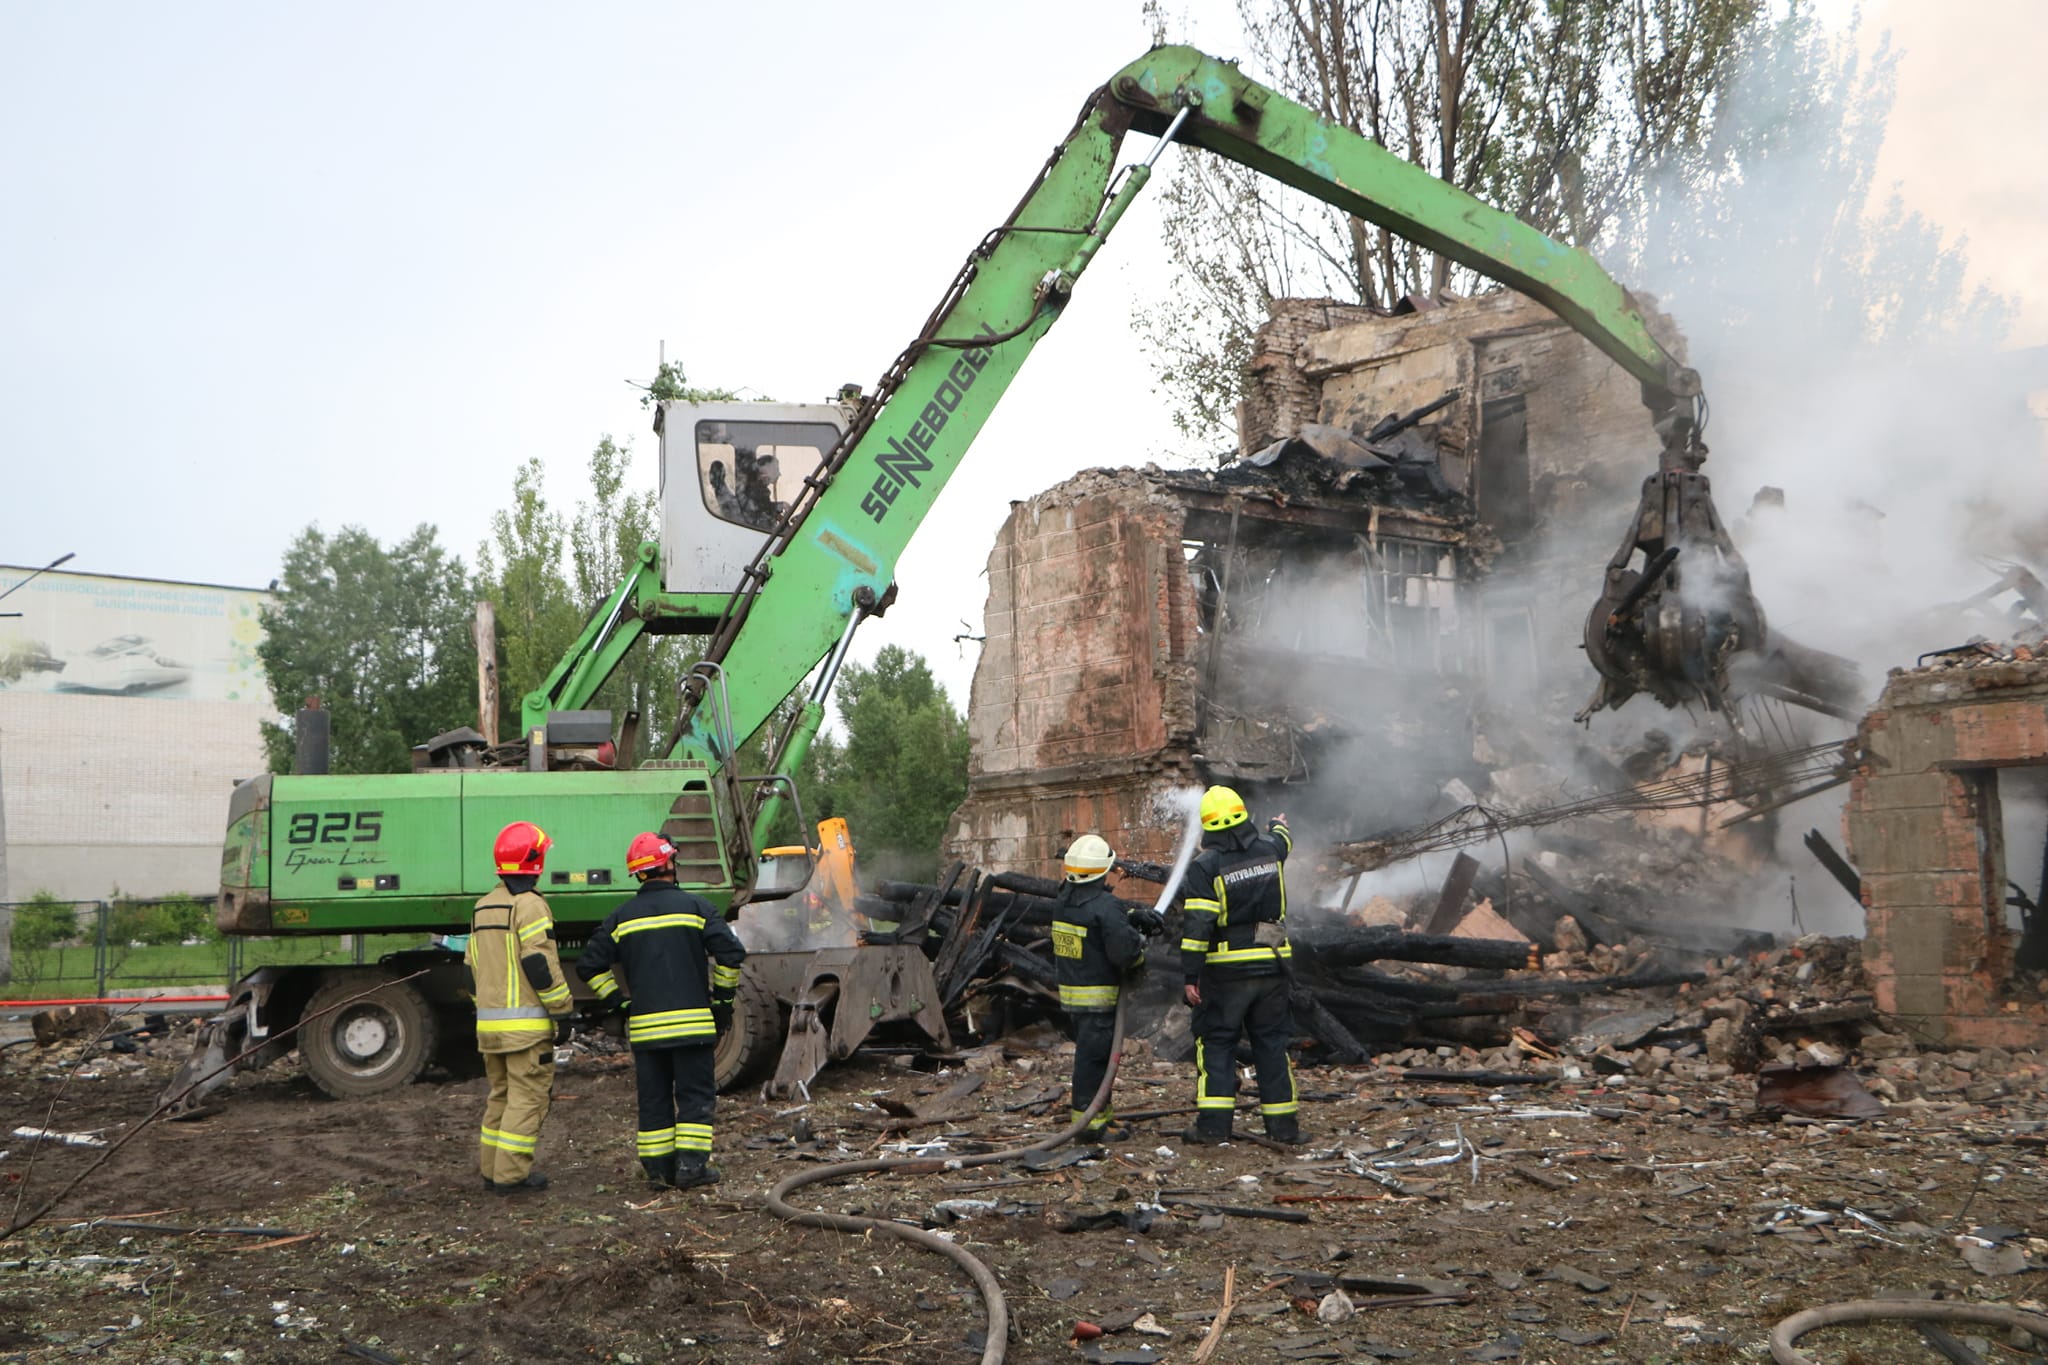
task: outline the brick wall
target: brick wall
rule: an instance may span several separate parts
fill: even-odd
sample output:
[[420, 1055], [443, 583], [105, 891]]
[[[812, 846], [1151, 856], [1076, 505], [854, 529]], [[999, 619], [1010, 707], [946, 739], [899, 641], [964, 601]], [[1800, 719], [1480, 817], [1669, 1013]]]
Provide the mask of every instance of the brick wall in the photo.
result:
[[1246, 394], [1238, 409], [1239, 453], [1249, 454], [1282, 437], [1294, 434], [1305, 423], [1322, 421], [1322, 384], [1308, 373], [1303, 350], [1313, 338], [1333, 328], [1380, 318], [1370, 307], [1327, 299], [1282, 299], [1272, 303], [1269, 319], [1254, 336], [1252, 355], [1248, 363]]
[[1092, 470], [1014, 507], [988, 559], [989, 593], [983, 616], [986, 635], [969, 702], [970, 788], [948, 840], [948, 854], [984, 866], [1049, 874], [1073, 836], [1095, 831], [1132, 856], [1157, 857], [1162, 825], [1157, 802], [1192, 777], [1187, 753], [1194, 725], [1194, 606], [1180, 546], [1185, 510], [1138, 471]]
[[2026, 662], [1896, 673], [1859, 732], [1870, 758], [1853, 778], [1843, 824], [1850, 856], [1861, 872], [1867, 927], [1864, 957], [1878, 1005], [1929, 1037], [1956, 1044], [2038, 1047], [2048, 1035], [2048, 1019], [2038, 1007], [2023, 1009], [2007, 997], [2014, 945], [2005, 912], [2006, 876], [1997, 772], [2001, 767], [2048, 764], [2048, 666]]

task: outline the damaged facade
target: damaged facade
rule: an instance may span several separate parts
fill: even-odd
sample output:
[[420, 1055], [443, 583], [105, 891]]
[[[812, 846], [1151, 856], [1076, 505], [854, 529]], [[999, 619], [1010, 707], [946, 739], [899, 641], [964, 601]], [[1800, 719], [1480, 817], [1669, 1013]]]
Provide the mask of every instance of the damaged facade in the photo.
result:
[[[1264, 810], [1313, 816], [1332, 839], [1354, 838], [1402, 821], [1451, 779], [1482, 786], [1503, 757], [1475, 740], [1490, 693], [1581, 692], [1587, 679], [1575, 647], [1596, 576], [1583, 552], [1546, 559], [1547, 544], [1611, 541], [1659, 449], [1635, 381], [1537, 303], [1508, 292], [1396, 317], [1326, 302], [1284, 301], [1261, 333], [1239, 426], [1242, 459], [1218, 471], [1091, 470], [1014, 507], [988, 562], [987, 636], [970, 700], [971, 786], [949, 836], [948, 854], [974, 864], [1050, 873], [1076, 833], [1097, 830], [1130, 857], [1170, 856], [1172, 791], [1213, 781], [1236, 784]], [[1317, 807], [1318, 778], [1335, 774], [1343, 791]]]
[[[1859, 867], [1868, 928], [1864, 965], [1879, 1007], [1929, 1039], [1961, 1046], [2035, 1047], [2048, 1027], [2048, 1010], [2015, 980], [2016, 969], [2048, 967], [2048, 927], [2020, 887], [2039, 884], [2045, 865], [2040, 819], [2014, 818], [2042, 806], [2042, 775], [2048, 772], [2048, 666], [2022, 645], [2008, 653], [1989, 648], [1959, 650], [1929, 666], [1896, 672], [1859, 731], [1868, 759], [1854, 778], [1844, 824], [1851, 858]], [[2025, 934], [2011, 922], [2013, 907], [2025, 912]]]
[[[954, 819], [947, 853], [972, 865], [1054, 876], [1068, 841], [1094, 830], [1129, 858], [1170, 859], [1176, 790], [1221, 781], [1241, 788], [1262, 816], [1284, 811], [1324, 849], [1421, 823], [1462, 804], [1528, 810], [1558, 799], [1567, 751], [1602, 792], [1753, 756], [1750, 742], [1680, 753], [1658, 729], [1596, 744], [1541, 729], [1575, 710], [1591, 677], [1578, 644], [1597, 577], [1660, 447], [1633, 379], [1537, 304], [1508, 292], [1394, 317], [1327, 302], [1282, 302], [1261, 334], [1240, 419], [1240, 459], [1218, 470], [1093, 469], [1016, 505], [988, 561], [987, 641], [973, 682], [969, 795]], [[2018, 652], [1899, 673], [1862, 726], [1845, 828], [1867, 918], [1866, 966], [1878, 1006], [1930, 1038], [1963, 1045], [2030, 1046], [2045, 1025], [2037, 994], [2015, 980], [2048, 959], [2048, 929], [2025, 891], [2048, 879], [2048, 664]], [[1720, 828], [1744, 808], [1638, 815], [1646, 835], [1662, 822], [1691, 841], [1675, 865], [1714, 864], [1713, 895], [1672, 874], [1661, 899], [1674, 922], [1694, 903], [1757, 911], [1775, 838], [1769, 818]], [[1786, 752], [1842, 733], [1811, 734], [1781, 706], [1767, 728]], [[1758, 817], [1801, 788], [1796, 782], [1748, 799]], [[2023, 904], [2035, 930], [2024, 942], [2013, 906]], [[1601, 854], [1588, 843], [1584, 876], [1597, 875]], [[1638, 855], [1602, 836], [1623, 863]]]

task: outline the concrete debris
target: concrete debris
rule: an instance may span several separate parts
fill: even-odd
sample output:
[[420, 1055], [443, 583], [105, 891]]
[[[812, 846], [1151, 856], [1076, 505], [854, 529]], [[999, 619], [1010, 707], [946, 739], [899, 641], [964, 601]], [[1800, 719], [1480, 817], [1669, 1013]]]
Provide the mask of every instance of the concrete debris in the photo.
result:
[[[1884, 1105], [1838, 1064], [1767, 1066], [1758, 1072], [1757, 1106], [1761, 1110], [1778, 1110], [1810, 1117], [1854, 1119], [1881, 1117], [1886, 1111]], [[1841, 1055], [1832, 1048], [1830, 1054]]]

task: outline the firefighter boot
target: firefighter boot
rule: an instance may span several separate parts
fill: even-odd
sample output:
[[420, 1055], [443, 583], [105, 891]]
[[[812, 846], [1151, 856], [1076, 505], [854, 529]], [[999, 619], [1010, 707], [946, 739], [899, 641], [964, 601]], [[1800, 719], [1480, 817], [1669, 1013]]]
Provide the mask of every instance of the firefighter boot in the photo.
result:
[[675, 1172], [671, 1183], [675, 1188], [684, 1189], [717, 1183], [721, 1177], [719, 1171], [708, 1164], [708, 1154], [700, 1151], [679, 1152], [675, 1159]]
[[1207, 1110], [1198, 1114], [1196, 1123], [1182, 1133], [1183, 1140], [1193, 1145], [1217, 1145], [1230, 1142], [1232, 1114], [1230, 1110]]
[[658, 1185], [671, 1185], [675, 1183], [677, 1158], [671, 1154], [657, 1157], [642, 1157], [640, 1161], [649, 1181]]
[[1292, 1114], [1267, 1116], [1265, 1120], [1266, 1137], [1271, 1141], [1288, 1146], [1304, 1146], [1307, 1140], [1301, 1132], [1298, 1117]]

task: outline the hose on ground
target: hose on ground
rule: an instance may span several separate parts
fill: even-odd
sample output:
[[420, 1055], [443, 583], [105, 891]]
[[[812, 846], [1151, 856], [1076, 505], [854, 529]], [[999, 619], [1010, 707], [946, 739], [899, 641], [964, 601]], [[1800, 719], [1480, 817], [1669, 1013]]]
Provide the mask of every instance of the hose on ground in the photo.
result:
[[1121, 997], [1116, 1013], [1107, 1072], [1089, 1106], [1065, 1130], [1030, 1144], [993, 1153], [945, 1158], [876, 1158], [832, 1164], [793, 1174], [769, 1189], [764, 1205], [773, 1215], [797, 1224], [853, 1233], [879, 1233], [907, 1241], [950, 1258], [971, 1278], [983, 1302], [986, 1315], [986, 1334], [981, 1365], [1004, 1365], [1009, 1335], [1009, 1307], [999, 1284], [990, 1268], [960, 1245], [929, 1230], [889, 1220], [795, 1208], [787, 1197], [802, 1188], [857, 1175], [878, 1172], [928, 1174], [1017, 1160], [1032, 1154], [1053, 1150], [1080, 1136], [1109, 1101], [1120, 1063], [1126, 1011]]
[[1886, 1300], [1861, 1300], [1832, 1304], [1804, 1311], [1782, 1320], [1771, 1333], [1770, 1348], [1775, 1365], [1816, 1365], [1812, 1358], [1797, 1350], [1795, 1344], [1803, 1335], [1827, 1326], [1885, 1321], [1933, 1322], [2022, 1329], [2048, 1343], [2048, 1317], [2000, 1306], [1946, 1301]]
[[[788, 1197], [802, 1188], [856, 1175], [880, 1172], [927, 1174], [1017, 1160], [1032, 1154], [1054, 1150], [1081, 1135], [1109, 1103], [1119, 1069], [1126, 1025], [1128, 992], [1119, 992], [1106, 1073], [1088, 1106], [1065, 1130], [1033, 1143], [995, 1153], [949, 1158], [878, 1158], [832, 1164], [788, 1176], [770, 1189], [764, 1202], [769, 1213], [796, 1224], [854, 1233], [880, 1233], [932, 1250], [954, 1261], [972, 1280], [984, 1304], [987, 1327], [980, 1365], [1003, 1365], [1007, 1355], [1010, 1322], [1007, 1301], [991, 1269], [963, 1247], [931, 1231], [888, 1220], [800, 1209], [788, 1203]], [[1176, 794], [1185, 818], [1174, 864], [1158, 896], [1154, 913], [1163, 913], [1178, 891], [1199, 841], [1199, 789], [1187, 789]]]

